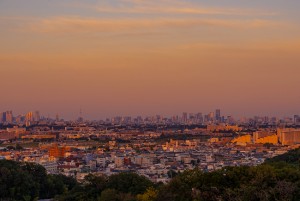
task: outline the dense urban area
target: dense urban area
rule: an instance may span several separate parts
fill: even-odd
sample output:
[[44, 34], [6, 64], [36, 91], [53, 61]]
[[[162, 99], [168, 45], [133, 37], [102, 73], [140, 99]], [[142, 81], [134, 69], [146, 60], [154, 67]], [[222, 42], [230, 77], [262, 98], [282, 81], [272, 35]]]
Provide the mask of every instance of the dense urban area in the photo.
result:
[[42, 165], [49, 174], [61, 174], [75, 178], [80, 182], [89, 174], [110, 176], [117, 173], [128, 172], [134, 172], [147, 178], [156, 183], [167, 183], [177, 174], [186, 170], [197, 168], [205, 172], [210, 172], [230, 166], [256, 166], [263, 163], [267, 159], [283, 154], [292, 149], [299, 147], [300, 139], [300, 118], [297, 114], [292, 118], [281, 119], [265, 117], [258, 117], [236, 120], [232, 116], [222, 117], [220, 109], [205, 115], [200, 113], [194, 114], [183, 113], [180, 117], [176, 116], [169, 118], [165, 118], [159, 115], [152, 117], [138, 117], [134, 118], [128, 117], [117, 117], [100, 121], [85, 121], [81, 116], [75, 121], [65, 121], [57, 115], [55, 119], [41, 117], [38, 111], [14, 117], [11, 111], [3, 112], [0, 120], [1, 124], [0, 137], [1, 141], [0, 150], [0, 158], [20, 162], [30, 162]]

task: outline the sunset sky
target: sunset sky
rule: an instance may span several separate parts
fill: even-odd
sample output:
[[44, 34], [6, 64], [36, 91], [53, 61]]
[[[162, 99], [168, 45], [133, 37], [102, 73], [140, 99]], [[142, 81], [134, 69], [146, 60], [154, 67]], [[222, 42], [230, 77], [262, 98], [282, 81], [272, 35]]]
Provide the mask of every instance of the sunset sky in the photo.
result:
[[100, 119], [117, 115], [151, 115], [160, 114], [169, 116], [186, 112], [201, 112], [206, 113], [220, 107], [223, 113], [239, 117], [256, 115], [267, 115], [286, 116], [300, 113], [300, 0], [139, 0], [0, 0], [0, 111], [13, 110], [14, 114], [20, 114], [33, 110], [40, 110], [41, 114], [53, 116], [57, 113], [68, 120], [78, 117], [80, 106], [86, 119]]

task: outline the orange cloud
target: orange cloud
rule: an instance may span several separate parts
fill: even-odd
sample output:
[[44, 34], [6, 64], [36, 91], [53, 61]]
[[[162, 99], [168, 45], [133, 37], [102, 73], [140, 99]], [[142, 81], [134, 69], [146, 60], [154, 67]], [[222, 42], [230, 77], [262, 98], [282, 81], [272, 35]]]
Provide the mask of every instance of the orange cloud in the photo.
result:
[[[269, 12], [253, 10], [247, 9], [249, 10], [234, 8], [213, 8], [197, 7], [199, 6], [193, 7], [190, 6], [186, 7], [171, 7], [173, 6], [165, 7], [161, 7], [160, 5], [150, 6], [142, 5], [131, 7], [125, 6], [115, 7], [102, 5], [97, 7], [96, 6], [96, 10], [100, 12], [113, 13], [121, 13], [144, 14], [183, 14], [188, 15], [186, 14], [205, 15], [225, 15], [238, 16], [236, 15], [243, 16], [270, 16], [277, 15], [277, 13], [273, 12]], [[95, 9], [94, 6], [93, 9]]]
[[187, 15], [191, 14], [202, 15], [228, 15], [237, 16], [235, 15], [244, 16], [271, 16], [278, 15], [278, 13], [272, 11], [256, 9], [235, 8], [217, 7], [212, 7], [202, 6], [202, 4], [183, 1], [175, 0], [154, 0], [150, 1], [138, 0], [119, 0], [114, 2], [114, 6], [107, 2], [103, 1], [97, 2], [97, 5], [90, 5], [90, 4], [74, 2], [68, 5], [83, 8], [88, 8], [92, 10], [96, 10], [100, 12], [111, 13], [120, 13], [143, 14], [154, 14], [158, 15], [167, 14], [180, 14]]
[[269, 20], [254, 19], [252, 20], [235, 20], [227, 19], [229, 20], [213, 19], [165, 19], [161, 18], [151, 19], [100, 19], [90, 18], [68, 17], [55, 17], [53, 18], [43, 19], [29, 23], [29, 30], [31, 31], [43, 33], [57, 33], [61, 34], [66, 33], [91, 33], [124, 32], [128, 32], [135, 33], [141, 31], [149, 31], [165, 29], [197, 28], [210, 27], [217, 27], [239, 29], [251, 29], [269, 27], [279, 27], [282, 23]]

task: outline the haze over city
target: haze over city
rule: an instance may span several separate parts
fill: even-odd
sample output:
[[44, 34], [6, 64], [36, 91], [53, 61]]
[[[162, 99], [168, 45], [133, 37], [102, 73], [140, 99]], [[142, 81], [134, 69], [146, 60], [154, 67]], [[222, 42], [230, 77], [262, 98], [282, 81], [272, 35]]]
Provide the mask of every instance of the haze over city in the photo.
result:
[[202, 112], [207, 113], [221, 107], [225, 114], [241, 117], [257, 115], [290, 116], [300, 113], [300, 95], [297, 90], [300, 85], [300, 57], [300, 32], [299, 15], [300, 1], [283, 0], [247, 1], [225, 0], [196, 1], [160, 0], [146, 1], [140, 0], [84, 1], [33, 1], [1, 0], [0, 5], [0, 84], [1, 88], [0, 111], [12, 110], [17, 114], [38, 110], [53, 117], [57, 114], [66, 119], [76, 119], [82, 107], [85, 119], [98, 119], [120, 115], [153, 115], [158, 114], [171, 116], [185, 112]]

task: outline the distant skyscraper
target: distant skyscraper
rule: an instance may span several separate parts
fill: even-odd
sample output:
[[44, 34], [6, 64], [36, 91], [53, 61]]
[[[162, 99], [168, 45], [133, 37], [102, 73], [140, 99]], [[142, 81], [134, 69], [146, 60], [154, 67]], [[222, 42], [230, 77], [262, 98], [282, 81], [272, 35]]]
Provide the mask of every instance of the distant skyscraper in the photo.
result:
[[192, 113], [189, 113], [189, 119], [194, 119], [195, 117], [196, 116]]
[[83, 122], [82, 109], [80, 107], [80, 112], [78, 120], [78, 122]]
[[19, 115], [15, 118], [15, 122], [19, 124], [22, 123], [24, 123], [25, 119], [25, 116], [23, 115]]
[[216, 121], [220, 121], [221, 119], [221, 110], [219, 109], [217, 109], [215, 115], [215, 117]]
[[300, 116], [298, 115], [294, 115], [294, 123], [297, 124], [300, 122]]
[[175, 115], [173, 116], [172, 116], [171, 120], [172, 118], [172, 122], [178, 122], [178, 117], [179, 116]]
[[13, 121], [13, 116], [12, 111], [9, 111], [5, 112], [5, 122], [10, 123], [14, 122]]
[[213, 112], [210, 112], [208, 115], [209, 120], [212, 121], [214, 118], [215, 117]]
[[182, 120], [184, 123], [187, 122], [188, 118], [188, 115], [185, 111], [182, 116]]
[[35, 111], [34, 116], [33, 117], [34, 121], [40, 121], [40, 115], [39, 111]]
[[138, 123], [142, 123], [143, 121], [143, 120], [142, 116], [137, 116], [136, 121]]
[[56, 114], [56, 121], [59, 121], [59, 116], [60, 115]]
[[196, 117], [198, 123], [203, 123], [203, 117], [202, 113], [198, 113], [197, 112]]
[[25, 116], [25, 120], [26, 126], [30, 126], [32, 123], [34, 119], [33, 118], [33, 112], [28, 112]]
[[0, 123], [5, 122], [5, 113], [4, 112], [0, 112]]

